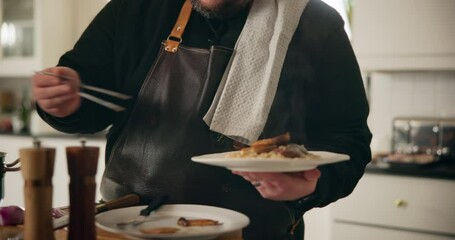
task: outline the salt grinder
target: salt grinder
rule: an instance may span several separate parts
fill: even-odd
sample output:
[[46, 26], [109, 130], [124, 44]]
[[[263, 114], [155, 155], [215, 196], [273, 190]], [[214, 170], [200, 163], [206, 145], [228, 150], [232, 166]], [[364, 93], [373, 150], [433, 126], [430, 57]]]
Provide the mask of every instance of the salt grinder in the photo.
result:
[[96, 238], [95, 219], [95, 203], [96, 183], [95, 179], [97, 168], [99, 153], [99, 148], [85, 146], [85, 141], [81, 141], [82, 146], [78, 147], [67, 147], [66, 150], [68, 171], [70, 176], [69, 192], [70, 196], [70, 217], [68, 237], [69, 240], [95, 240]]
[[39, 142], [35, 140], [35, 144], [34, 148], [20, 149], [19, 151], [21, 162], [21, 171], [24, 181], [24, 195], [25, 207], [24, 230], [24, 239], [29, 240], [53, 240], [54, 238], [52, 222], [52, 197], [53, 191], [52, 180], [54, 168], [55, 152], [55, 148], [42, 148]]

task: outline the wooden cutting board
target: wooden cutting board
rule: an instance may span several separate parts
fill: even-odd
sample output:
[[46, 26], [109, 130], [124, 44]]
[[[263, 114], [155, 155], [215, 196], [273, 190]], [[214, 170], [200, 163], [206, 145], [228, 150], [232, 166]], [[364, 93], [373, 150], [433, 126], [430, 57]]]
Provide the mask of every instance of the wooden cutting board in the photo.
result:
[[22, 228], [17, 227], [13, 227], [5, 226], [4, 227], [0, 226], [0, 240], [7, 240], [8, 237], [12, 237], [18, 234], [18, 233], [22, 232]]

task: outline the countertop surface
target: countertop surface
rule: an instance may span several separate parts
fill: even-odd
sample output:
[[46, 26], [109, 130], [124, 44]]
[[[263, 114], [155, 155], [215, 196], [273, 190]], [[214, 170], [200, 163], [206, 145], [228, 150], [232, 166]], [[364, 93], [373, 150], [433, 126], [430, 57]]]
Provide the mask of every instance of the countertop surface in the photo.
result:
[[102, 132], [91, 134], [67, 134], [63, 133], [51, 134], [42, 134], [34, 135], [30, 133], [27, 132], [23, 133], [1, 132], [0, 131], [0, 136], [3, 136], [8, 137], [6, 136], [16, 137], [45, 138], [64, 138], [62, 139], [71, 138], [77, 138], [98, 139], [106, 139], [106, 132], [102, 131]]
[[[366, 168], [366, 173], [381, 174], [394, 175], [440, 179], [455, 180], [455, 160], [447, 160], [424, 165], [414, 164], [391, 164], [384, 162], [380, 160], [376, 160], [368, 164]], [[28, 133], [22, 133], [18, 134], [10, 133], [0, 133], [0, 136], [32, 137], [43, 138], [81, 138], [96, 139], [105, 140], [106, 136], [106, 132], [105, 131], [94, 134], [80, 135], [68, 134], [44, 135], [34, 136]]]
[[455, 161], [437, 162], [425, 165], [409, 164], [391, 164], [378, 161], [367, 164], [366, 173], [383, 174], [416, 177], [432, 178], [437, 179], [455, 180]]

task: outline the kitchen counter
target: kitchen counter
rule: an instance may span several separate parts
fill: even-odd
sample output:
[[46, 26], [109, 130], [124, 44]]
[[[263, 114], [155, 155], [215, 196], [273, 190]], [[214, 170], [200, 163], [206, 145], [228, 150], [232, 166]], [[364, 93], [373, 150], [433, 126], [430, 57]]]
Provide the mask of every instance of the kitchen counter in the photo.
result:
[[99, 139], [106, 139], [106, 133], [107, 132], [103, 131], [98, 133], [92, 134], [67, 134], [63, 133], [47, 134], [42, 134], [34, 135], [30, 133], [26, 132], [27, 133], [20, 133], [4, 132], [0, 132], [0, 136], [5, 136], [5, 137], [9, 136], [16, 137], [30, 137], [35, 138], [33, 137], [40, 138], [72, 138], [72, 139], [76, 138]]
[[[127, 237], [120, 234], [112, 233], [103, 230], [97, 227], [97, 240], [123, 240], [132, 239]], [[5, 226], [5, 227], [0, 226], [0, 240], [6, 240], [10, 237], [13, 237], [22, 232], [22, 227]], [[242, 240], [241, 231], [235, 231], [237, 232], [227, 233], [223, 234], [215, 240]], [[64, 229], [55, 231], [54, 235], [56, 240], [67, 240], [67, 228]]]
[[439, 162], [426, 165], [404, 164], [390, 164], [378, 161], [375, 161], [367, 165], [366, 171], [367, 173], [380, 174], [396, 175], [418, 177], [431, 178], [440, 179], [455, 180], [455, 161], [451, 162]]

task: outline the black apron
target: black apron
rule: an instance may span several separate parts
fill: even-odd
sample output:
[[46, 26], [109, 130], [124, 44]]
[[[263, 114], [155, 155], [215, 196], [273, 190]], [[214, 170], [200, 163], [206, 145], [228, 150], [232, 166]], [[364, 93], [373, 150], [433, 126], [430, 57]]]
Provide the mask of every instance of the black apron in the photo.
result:
[[243, 232], [244, 239], [293, 239], [289, 234], [289, 230], [294, 223], [296, 214], [282, 202], [264, 199], [249, 182], [225, 169], [196, 163], [191, 161], [192, 156], [233, 150], [233, 142], [209, 130], [203, 119], [211, 103], [228, 62], [232, 53], [232, 49], [213, 45], [210, 49], [192, 48], [180, 45], [176, 51], [166, 51], [164, 43], [141, 88], [135, 105], [125, 127], [113, 147], [101, 184], [101, 192], [104, 200], [111, 200], [130, 193], [139, 194], [146, 202], [158, 194], [168, 194], [168, 204], [200, 204], [216, 206], [230, 209], [246, 214], [250, 219], [250, 224]]

